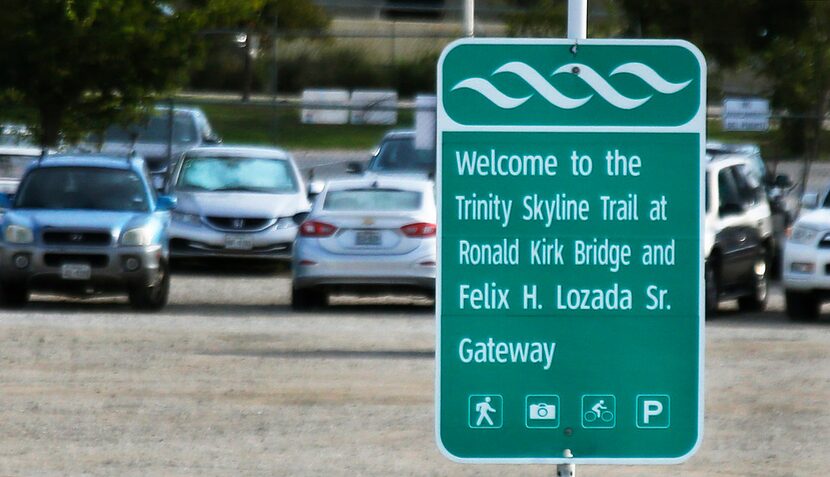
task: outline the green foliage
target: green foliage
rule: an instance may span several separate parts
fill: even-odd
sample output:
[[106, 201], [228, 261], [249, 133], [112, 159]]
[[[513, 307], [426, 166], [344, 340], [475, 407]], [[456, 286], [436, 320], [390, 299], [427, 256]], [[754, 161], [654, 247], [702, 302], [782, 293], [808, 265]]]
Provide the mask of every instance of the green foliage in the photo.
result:
[[192, 38], [198, 23], [195, 16], [187, 12], [170, 14], [161, 9], [159, 2], [143, 0], [0, 0], [0, 11], [4, 12], [0, 36], [0, 89], [36, 112], [35, 131], [42, 145], [56, 145], [61, 134], [70, 141], [86, 131], [100, 129], [115, 121], [129, 119], [151, 103], [154, 97], [173, 88], [183, 80], [187, 64], [195, 55]]
[[824, 2], [807, 2], [808, 13], [796, 35], [775, 37], [763, 55], [763, 71], [772, 83], [772, 106], [788, 111], [794, 117], [786, 119], [782, 122], [782, 129], [793, 152], [799, 153], [806, 152], [814, 158], [818, 155], [824, 118], [827, 112], [827, 104], [830, 91], [830, 3]]

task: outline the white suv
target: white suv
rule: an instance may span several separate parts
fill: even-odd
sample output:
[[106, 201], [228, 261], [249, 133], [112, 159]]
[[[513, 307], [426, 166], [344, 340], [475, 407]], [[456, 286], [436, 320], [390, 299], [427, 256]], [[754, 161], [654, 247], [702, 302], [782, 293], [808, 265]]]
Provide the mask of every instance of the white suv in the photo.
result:
[[796, 220], [784, 249], [783, 276], [787, 314], [791, 319], [814, 320], [819, 317], [822, 302], [828, 299], [830, 290], [830, 194], [825, 193], [820, 203], [818, 194], [806, 194], [803, 201], [805, 209], [815, 209], [806, 211]]
[[705, 221], [704, 243], [706, 256], [705, 269], [706, 292], [705, 297], [707, 315], [716, 314], [720, 300], [737, 299], [741, 311], [762, 311], [766, 305], [768, 290], [768, 272], [775, 248], [770, 209], [762, 183], [749, 157], [738, 154], [717, 154], [709, 156], [706, 172]]

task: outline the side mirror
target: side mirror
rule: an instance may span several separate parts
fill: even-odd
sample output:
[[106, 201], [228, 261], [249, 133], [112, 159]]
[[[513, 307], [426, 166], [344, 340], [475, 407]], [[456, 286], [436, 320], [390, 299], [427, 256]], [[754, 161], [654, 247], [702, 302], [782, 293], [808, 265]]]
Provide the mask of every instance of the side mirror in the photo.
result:
[[325, 185], [322, 181], [313, 180], [308, 183], [307, 188], [307, 195], [310, 201], [312, 200], [321, 193], [323, 192]]
[[352, 161], [347, 163], [346, 168], [346, 172], [349, 174], [361, 174], [364, 170], [364, 166], [360, 162]]
[[4, 193], [0, 193], [0, 209], [10, 209], [12, 206], [13, 200], [13, 196], [9, 194]]
[[817, 193], [805, 193], [801, 201], [802, 208], [807, 209], [814, 209], [818, 207], [819, 198]]
[[744, 208], [741, 204], [737, 203], [725, 203], [720, 206], [719, 211], [719, 215], [723, 217], [723, 216], [736, 215], [740, 214], [744, 212]]
[[788, 175], [784, 174], [780, 174], [775, 177], [774, 182], [774, 186], [785, 189], [789, 188], [793, 185], [791, 180]]
[[208, 135], [203, 138], [203, 144], [208, 145], [218, 145], [222, 143], [222, 139], [219, 136], [215, 135]]
[[293, 217], [293, 221], [298, 225], [302, 224], [307, 218], [309, 216], [310, 212], [302, 212], [295, 214]]
[[157, 198], [156, 209], [158, 211], [169, 211], [174, 210], [177, 206], [177, 198], [174, 196], [166, 195], [162, 195]]

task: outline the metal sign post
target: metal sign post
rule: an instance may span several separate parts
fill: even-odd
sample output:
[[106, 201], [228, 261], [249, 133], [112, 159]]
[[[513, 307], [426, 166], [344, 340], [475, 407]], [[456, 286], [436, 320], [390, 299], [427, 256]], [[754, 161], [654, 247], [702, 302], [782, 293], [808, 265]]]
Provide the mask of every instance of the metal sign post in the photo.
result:
[[439, 448], [454, 461], [475, 463], [628, 464], [680, 463], [696, 451], [702, 431], [703, 387], [703, 247], [705, 120], [705, 63], [698, 49], [684, 41], [580, 39], [576, 50], [574, 40], [464, 39], [447, 46], [439, 60], [437, 114], [439, 228], [439, 261], [436, 310], [436, 429]]

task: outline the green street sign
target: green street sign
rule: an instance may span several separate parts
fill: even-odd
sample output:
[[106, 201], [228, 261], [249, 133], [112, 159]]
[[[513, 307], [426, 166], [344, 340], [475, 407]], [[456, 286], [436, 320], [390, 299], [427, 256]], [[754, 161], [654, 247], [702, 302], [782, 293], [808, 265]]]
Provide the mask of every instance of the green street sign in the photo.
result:
[[439, 222], [439, 268], [437, 290], [436, 432], [439, 447], [448, 457], [459, 462], [496, 463], [680, 463], [693, 454], [701, 442], [703, 415], [703, 231], [706, 65], [697, 48], [683, 41], [467, 39], [448, 45], [439, 60], [437, 117]]

